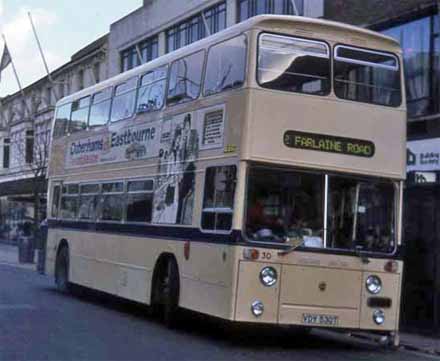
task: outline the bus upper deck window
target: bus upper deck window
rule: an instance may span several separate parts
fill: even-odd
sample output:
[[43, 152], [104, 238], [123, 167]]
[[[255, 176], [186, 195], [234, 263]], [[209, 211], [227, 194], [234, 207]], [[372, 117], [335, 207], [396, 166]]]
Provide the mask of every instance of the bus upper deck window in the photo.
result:
[[330, 57], [329, 48], [326, 43], [318, 41], [279, 35], [266, 34], [262, 34], [259, 39], [258, 76], [258, 82], [263, 87], [278, 90], [318, 95], [329, 95], [331, 87], [330, 74]]
[[197, 99], [199, 97], [201, 85], [204, 61], [205, 55], [204, 51], [200, 51], [191, 55], [187, 56], [172, 63], [170, 72], [168, 93], [167, 98], [167, 104], [177, 104]]
[[90, 95], [73, 102], [72, 105], [71, 119], [69, 129], [69, 133], [74, 133], [78, 131], [86, 129], [88, 120], [89, 113], [90, 99]]
[[205, 96], [218, 93], [224, 90], [237, 88], [242, 86], [245, 80], [246, 60], [246, 37], [242, 35], [211, 47], [208, 54], [207, 68], [204, 86], [204, 94]]
[[335, 51], [334, 82], [336, 96], [342, 99], [346, 99], [361, 102], [397, 107], [401, 105], [401, 84], [398, 58], [394, 55], [388, 53], [345, 46], [336, 46]]
[[55, 123], [53, 133], [54, 138], [56, 138], [64, 136], [67, 132], [69, 124], [72, 104], [68, 103], [69, 104], [64, 104], [57, 107], [56, 112]]
[[111, 97], [112, 89], [113, 88], [109, 87], [93, 95], [91, 108], [90, 111], [89, 123], [89, 127], [93, 127], [107, 124], [109, 118], [111, 102]]
[[111, 109], [111, 122], [115, 122], [121, 120], [129, 118], [133, 115], [135, 106], [136, 96], [136, 92], [138, 77], [133, 77], [115, 87], [115, 92]]
[[165, 94], [167, 75], [168, 66], [164, 66], [149, 72], [142, 76], [139, 90], [137, 100], [137, 107], [136, 112], [138, 113], [149, 112], [159, 110], [163, 107]]

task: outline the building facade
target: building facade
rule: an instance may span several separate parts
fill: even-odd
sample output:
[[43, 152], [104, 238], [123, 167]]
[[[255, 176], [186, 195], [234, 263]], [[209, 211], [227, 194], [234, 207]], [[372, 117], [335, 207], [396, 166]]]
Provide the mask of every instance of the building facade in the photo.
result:
[[37, 221], [44, 219], [46, 206], [45, 201], [46, 182], [45, 178], [50, 137], [51, 123], [53, 118], [56, 101], [63, 97], [107, 78], [107, 36], [104, 36], [72, 55], [71, 60], [66, 64], [52, 72], [50, 76], [45, 77], [23, 89], [23, 93], [19, 92], [0, 99], [0, 239], [14, 244], [22, 232], [29, 230], [30, 225]]

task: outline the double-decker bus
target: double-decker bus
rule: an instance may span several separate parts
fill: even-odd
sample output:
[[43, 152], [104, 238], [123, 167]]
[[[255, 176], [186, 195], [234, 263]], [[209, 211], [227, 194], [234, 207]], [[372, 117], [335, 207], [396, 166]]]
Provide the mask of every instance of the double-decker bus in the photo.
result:
[[405, 176], [406, 113], [400, 47], [394, 40], [367, 30], [333, 22], [289, 16], [258, 16], [58, 101], [53, 127], [49, 169], [47, 270], [60, 290], [68, 290], [70, 285], [77, 284], [150, 305], [170, 323], [180, 307], [231, 321], [370, 331], [387, 337], [397, 345], [402, 272], [400, 256], [403, 181]]

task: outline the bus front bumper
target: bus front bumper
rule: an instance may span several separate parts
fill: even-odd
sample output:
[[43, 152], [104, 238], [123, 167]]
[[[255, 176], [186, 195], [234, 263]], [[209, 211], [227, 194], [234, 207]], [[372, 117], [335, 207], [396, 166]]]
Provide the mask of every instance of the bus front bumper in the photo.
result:
[[[395, 332], [398, 328], [399, 301], [401, 275], [397, 273], [388, 273], [383, 270], [383, 266], [374, 271], [374, 265], [368, 269], [338, 268], [324, 267], [320, 265], [301, 265], [247, 261], [240, 261], [235, 314], [235, 321], [293, 325], [308, 327], [319, 327], [343, 329], [366, 330], [381, 332]], [[271, 267], [277, 275], [277, 282], [270, 286], [264, 284], [260, 277], [261, 271], [266, 267]], [[371, 294], [366, 287], [367, 278], [373, 275], [380, 278], [382, 286], [379, 294]]]

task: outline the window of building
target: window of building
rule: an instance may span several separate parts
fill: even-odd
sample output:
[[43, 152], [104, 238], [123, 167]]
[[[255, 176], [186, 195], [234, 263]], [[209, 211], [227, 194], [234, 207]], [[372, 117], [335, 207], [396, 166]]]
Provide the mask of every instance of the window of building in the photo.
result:
[[139, 113], [155, 111], [160, 109], [164, 106], [164, 101], [167, 77], [168, 66], [164, 66], [149, 72], [142, 76], [138, 93], [137, 104], [137, 112]]
[[330, 54], [328, 45], [323, 42], [312, 40], [279, 35], [263, 34], [259, 38], [258, 81], [262, 87], [278, 90], [318, 95], [328, 95], [331, 89], [330, 66]]
[[82, 220], [95, 220], [97, 216], [97, 211], [100, 189], [99, 184], [84, 184], [80, 186], [80, 195], [79, 212], [78, 217]]
[[386, 35], [393, 37], [399, 42], [403, 50], [404, 68], [406, 84], [406, 91], [408, 116], [412, 118], [438, 113], [440, 109], [438, 100], [440, 83], [440, 36], [439, 32], [440, 22], [438, 15], [433, 15], [408, 22], [382, 31]]
[[115, 122], [121, 120], [126, 119], [132, 116], [135, 110], [136, 94], [138, 78], [134, 77], [116, 86], [111, 109], [111, 117], [110, 115], [111, 122]]
[[124, 210], [125, 204], [125, 197], [123, 193], [123, 182], [116, 182], [112, 183], [106, 183], [102, 185], [101, 208], [101, 215], [100, 219], [104, 221], [122, 221], [123, 217]]
[[46, 100], [47, 106], [51, 106], [52, 100], [52, 87], [47, 87], [46, 90]]
[[60, 202], [61, 194], [61, 189], [60, 185], [56, 185], [53, 187], [52, 196], [52, 200], [51, 215], [53, 218], [57, 218], [58, 216]]
[[206, 75], [204, 85], [204, 95], [214, 94], [224, 90], [237, 88], [242, 86], [245, 80], [246, 60], [247, 44], [246, 37], [242, 35], [211, 47], [208, 54], [207, 67]]
[[381, 105], [397, 107], [401, 104], [401, 76], [398, 58], [392, 54], [376, 51], [346, 46], [338, 46], [335, 48], [334, 83], [335, 93], [338, 98]]
[[233, 210], [236, 181], [236, 175], [237, 171], [236, 166], [223, 166], [219, 167], [213, 167], [206, 170], [204, 197], [201, 226], [203, 230], [228, 231], [232, 229]]
[[168, 93], [167, 98], [167, 104], [176, 104], [197, 99], [199, 97], [202, 78], [202, 71], [204, 63], [205, 55], [204, 51], [201, 51], [171, 63], [170, 76]]
[[107, 124], [109, 119], [111, 103], [112, 88], [109, 87], [99, 92], [94, 94], [92, 98], [92, 103], [90, 111], [89, 127], [93, 127]]
[[99, 83], [100, 81], [101, 64], [98, 62], [97, 62], [93, 64], [93, 71], [95, 83]]
[[82, 69], [81, 68], [78, 72], [77, 77], [78, 75], [78, 89], [80, 90], [84, 89], [84, 70]]
[[57, 107], [56, 112], [55, 123], [53, 133], [54, 138], [62, 137], [63, 136], [67, 133], [69, 121], [70, 119], [72, 103], [68, 103], [68, 104], [61, 105]]
[[142, 180], [140, 181], [129, 181], [127, 184], [127, 218], [126, 218], [128, 222], [137, 222], [150, 223], [152, 218], [153, 202], [153, 198], [154, 184], [153, 180]]
[[213, 34], [226, 28], [226, 2], [222, 2], [206, 10], [202, 13], [198, 13], [198, 14], [175, 26], [174, 26], [166, 31], [166, 51], [170, 52], [190, 44], [207, 36], [203, 15], [206, 21], [206, 24], [209, 29], [210, 34]]
[[6, 138], [4, 139], [3, 152], [3, 167], [4, 169], [8, 169], [10, 166], [10, 138]]
[[263, 14], [298, 15], [304, 15], [304, 0], [238, 0], [238, 20], [243, 21], [254, 16]]
[[71, 119], [69, 127], [69, 132], [72, 133], [86, 129], [88, 120], [90, 104], [90, 96], [87, 96], [73, 102], [72, 105]]
[[25, 162], [28, 164], [32, 164], [34, 160], [34, 131], [32, 130], [28, 130], [26, 131], [25, 148]]
[[62, 190], [62, 195], [60, 211], [61, 218], [66, 219], [76, 219], [78, 212], [79, 190], [79, 186], [74, 184], [67, 185], [63, 185]]
[[159, 56], [158, 49], [158, 36], [153, 36], [128, 48], [121, 52], [121, 71], [123, 72], [131, 69], [142, 64], [150, 61], [157, 58]]

